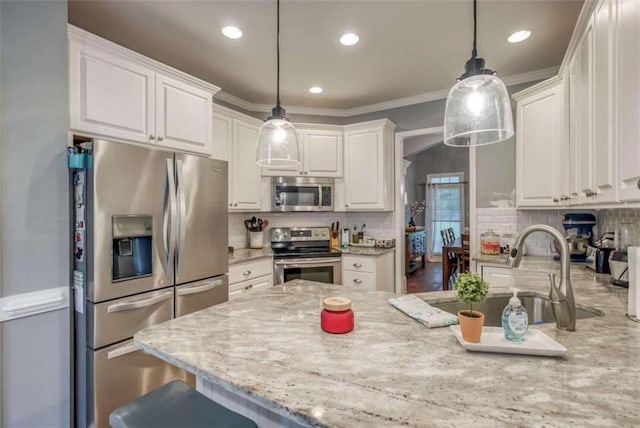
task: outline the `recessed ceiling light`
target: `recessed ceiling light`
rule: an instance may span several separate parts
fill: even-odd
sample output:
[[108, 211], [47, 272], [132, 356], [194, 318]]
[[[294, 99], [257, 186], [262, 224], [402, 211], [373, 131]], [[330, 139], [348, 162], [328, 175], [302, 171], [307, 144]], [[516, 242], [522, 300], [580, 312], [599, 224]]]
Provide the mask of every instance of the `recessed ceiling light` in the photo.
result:
[[309, 92], [315, 94], [319, 94], [323, 92], [323, 88], [316, 86], [309, 88]]
[[357, 34], [353, 33], [347, 33], [343, 35], [342, 35], [340, 39], [341, 44], [345, 45], [346, 46], [351, 46], [357, 44], [359, 40], [359, 36]]
[[233, 39], [237, 39], [241, 38], [243, 34], [241, 30], [238, 28], [234, 26], [227, 26], [222, 29], [222, 33], [227, 37]]
[[518, 43], [523, 41], [529, 38], [531, 34], [531, 31], [527, 30], [521, 30], [515, 32], [510, 35], [509, 36], [507, 40], [511, 43]]

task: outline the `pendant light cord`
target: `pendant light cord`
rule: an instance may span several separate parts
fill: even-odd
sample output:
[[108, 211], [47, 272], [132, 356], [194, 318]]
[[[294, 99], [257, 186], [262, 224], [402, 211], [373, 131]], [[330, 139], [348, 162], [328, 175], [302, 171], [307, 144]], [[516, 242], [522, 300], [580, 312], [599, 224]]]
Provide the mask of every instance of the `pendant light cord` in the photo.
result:
[[280, 106], [280, 97], [279, 93], [280, 85], [280, 28], [280, 0], [277, 0], [277, 98], [276, 102], [277, 106]]
[[473, 5], [473, 13], [474, 27], [473, 48], [472, 53], [472, 57], [476, 57], [477, 55], [476, 39], [477, 37], [477, 0], [474, 0]]

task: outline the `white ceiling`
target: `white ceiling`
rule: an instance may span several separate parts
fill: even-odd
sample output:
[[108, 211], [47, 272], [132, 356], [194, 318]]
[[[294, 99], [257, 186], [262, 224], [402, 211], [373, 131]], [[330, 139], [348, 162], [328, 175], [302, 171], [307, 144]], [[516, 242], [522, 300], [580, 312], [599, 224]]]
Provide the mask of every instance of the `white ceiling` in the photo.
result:
[[[465, 61], [470, 57], [472, 38], [472, 0], [355, 1], [281, 0], [281, 98], [284, 107], [297, 106], [318, 108], [349, 109], [448, 89], [462, 72]], [[274, 105], [276, 84], [275, 31], [276, 2], [267, 0], [203, 1], [177, 0], [133, 1], [93, 0], [71, 1], [69, 5], [69, 22], [98, 35], [221, 87], [224, 92], [255, 104]], [[501, 77], [517, 75], [560, 65], [581, 8], [583, 0], [480, 0], [478, 6], [478, 52]], [[523, 27], [532, 31], [531, 39], [513, 46], [506, 41], [508, 34]], [[343, 32], [357, 32], [361, 43], [352, 47], [341, 46], [338, 39]], [[244, 33], [243, 39], [228, 39], [220, 33], [224, 25], [237, 25]], [[308, 94], [308, 88], [315, 85], [322, 86], [325, 93], [318, 95]]]

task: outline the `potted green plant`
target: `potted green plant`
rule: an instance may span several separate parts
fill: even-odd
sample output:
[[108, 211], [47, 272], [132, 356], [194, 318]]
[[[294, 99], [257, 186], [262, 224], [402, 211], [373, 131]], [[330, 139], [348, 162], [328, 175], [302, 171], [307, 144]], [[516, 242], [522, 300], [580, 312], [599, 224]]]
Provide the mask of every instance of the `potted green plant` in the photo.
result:
[[458, 274], [453, 286], [459, 300], [469, 304], [469, 310], [462, 310], [458, 312], [458, 319], [463, 339], [468, 342], [476, 343], [480, 341], [484, 320], [484, 314], [478, 311], [473, 311], [473, 305], [485, 301], [488, 291], [488, 283], [482, 280], [481, 276], [476, 273], [468, 272]]

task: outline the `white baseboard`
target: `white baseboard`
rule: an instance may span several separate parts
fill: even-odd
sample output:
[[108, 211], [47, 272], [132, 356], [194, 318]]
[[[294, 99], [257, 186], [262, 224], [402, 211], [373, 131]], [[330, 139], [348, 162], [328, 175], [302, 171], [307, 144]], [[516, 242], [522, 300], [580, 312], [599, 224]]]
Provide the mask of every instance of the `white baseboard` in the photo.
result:
[[69, 304], [69, 291], [68, 287], [59, 287], [0, 298], [0, 322], [3, 322], [15, 319], [34, 315], [46, 312], [67, 308]]

